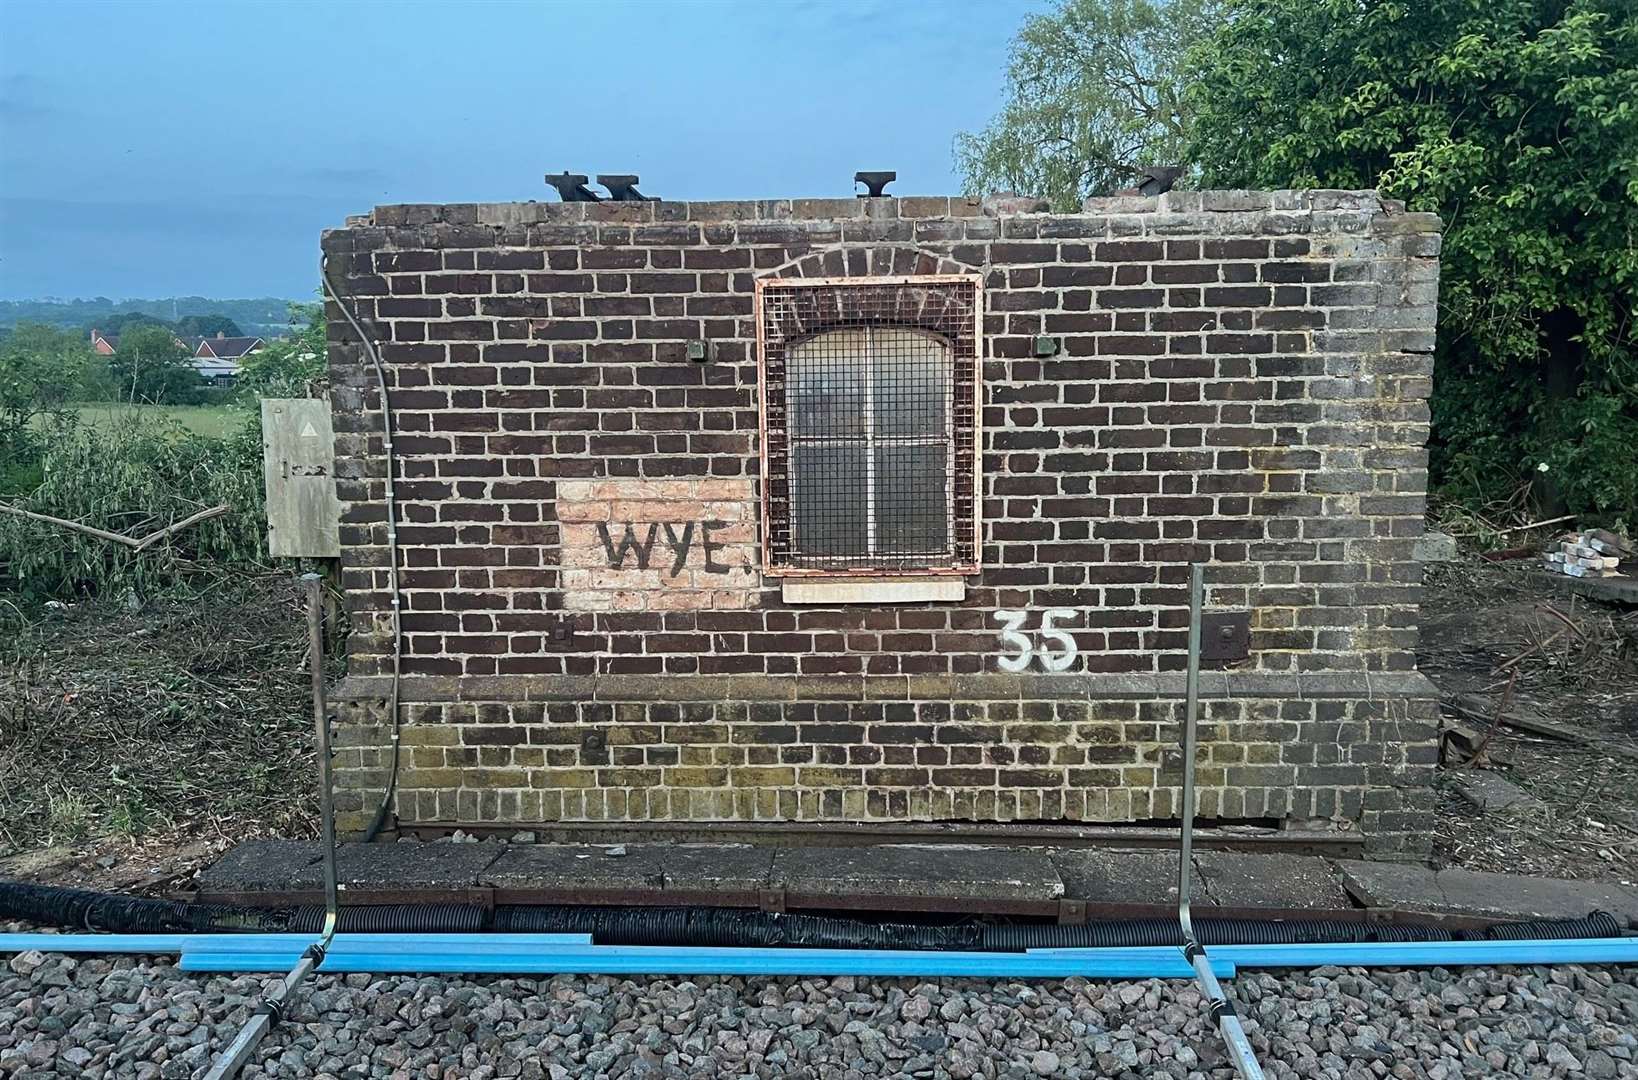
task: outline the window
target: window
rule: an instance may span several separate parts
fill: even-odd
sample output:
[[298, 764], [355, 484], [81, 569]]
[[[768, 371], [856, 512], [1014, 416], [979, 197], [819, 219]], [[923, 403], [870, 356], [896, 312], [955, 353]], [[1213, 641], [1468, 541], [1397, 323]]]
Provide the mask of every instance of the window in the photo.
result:
[[933, 277], [766, 281], [757, 284], [763, 426], [764, 562], [774, 575], [968, 573], [977, 563], [977, 440], [979, 285], [975, 275]]

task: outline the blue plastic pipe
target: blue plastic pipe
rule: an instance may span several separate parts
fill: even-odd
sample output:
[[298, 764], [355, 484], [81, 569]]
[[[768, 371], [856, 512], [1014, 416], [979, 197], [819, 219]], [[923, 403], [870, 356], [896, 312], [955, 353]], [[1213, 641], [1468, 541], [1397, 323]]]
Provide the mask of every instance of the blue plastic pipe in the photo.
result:
[[[1233, 961], [1239, 968], [1306, 968], [1329, 965], [1352, 967], [1386, 967], [1590, 964], [1638, 964], [1638, 937], [1502, 941], [1474, 941], [1237, 945], [1212, 945], [1211, 955]], [[1097, 949], [1048, 949], [1029, 950], [1028, 955], [1063, 955], [1081, 952], [1098, 953]]]
[[[587, 935], [519, 934], [338, 934], [321, 970], [341, 972], [415, 972], [433, 974], [508, 972], [520, 974], [581, 973], [939, 976], [1049, 978], [1077, 975], [1100, 978], [1189, 978], [1180, 950], [1173, 947], [1038, 949], [1024, 953], [624, 946], [592, 946]], [[1638, 937], [1533, 941], [1296, 944], [1213, 946], [1214, 969], [1222, 977], [1231, 977], [1236, 968], [1385, 967], [1564, 964], [1638, 964]], [[286, 971], [310, 941], [310, 935], [133, 935], [20, 933], [0, 935], [0, 953], [34, 950], [63, 953], [183, 954], [182, 968], [200, 971]]]
[[[190, 942], [210, 935], [168, 934], [23, 933], [0, 934], [0, 954], [37, 950], [41, 952], [157, 955], [183, 952]], [[314, 935], [304, 935], [305, 942], [310, 943]]]
[[[393, 950], [331, 950], [318, 969], [324, 972], [448, 974], [504, 973], [519, 974], [780, 975], [911, 977], [1038, 978], [1083, 977], [1117, 979], [1190, 977], [1192, 971], [1177, 948], [1161, 947], [1097, 950], [1063, 956], [1020, 953], [841, 949], [632, 946], [563, 946], [478, 952], [421, 948], [406, 943]], [[268, 972], [287, 970], [296, 952], [288, 949], [224, 951], [213, 949], [183, 952], [180, 968], [187, 971]], [[1233, 962], [1220, 961], [1215, 968], [1224, 978], [1234, 975]]]

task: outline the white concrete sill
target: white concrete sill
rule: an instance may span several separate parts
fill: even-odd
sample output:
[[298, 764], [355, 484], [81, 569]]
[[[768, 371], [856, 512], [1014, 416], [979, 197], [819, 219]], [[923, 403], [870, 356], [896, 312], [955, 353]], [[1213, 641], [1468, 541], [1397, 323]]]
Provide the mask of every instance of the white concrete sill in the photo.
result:
[[966, 580], [958, 576], [909, 576], [905, 577], [808, 578], [787, 578], [782, 580], [782, 599], [787, 604], [827, 605], [850, 604], [895, 604], [937, 602], [958, 602], [964, 600], [966, 592]]

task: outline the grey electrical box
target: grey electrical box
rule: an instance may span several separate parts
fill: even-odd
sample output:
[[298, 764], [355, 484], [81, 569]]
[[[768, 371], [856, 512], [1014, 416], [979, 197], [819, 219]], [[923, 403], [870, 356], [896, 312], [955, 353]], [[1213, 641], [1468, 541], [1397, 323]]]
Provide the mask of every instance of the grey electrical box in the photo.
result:
[[319, 399], [262, 399], [263, 448], [269, 552], [274, 557], [339, 558], [339, 508], [334, 475], [334, 441], [329, 402]]

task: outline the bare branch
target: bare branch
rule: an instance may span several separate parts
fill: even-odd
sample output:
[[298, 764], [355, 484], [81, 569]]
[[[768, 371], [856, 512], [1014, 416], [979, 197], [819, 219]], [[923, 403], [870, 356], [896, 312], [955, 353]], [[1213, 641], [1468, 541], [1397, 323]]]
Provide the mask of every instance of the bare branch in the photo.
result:
[[126, 546], [139, 552], [167, 537], [199, 522], [226, 513], [229, 507], [223, 504], [204, 510], [141, 538], [134, 538], [96, 528], [81, 523], [29, 511], [0, 502], [0, 511], [76, 531]]

